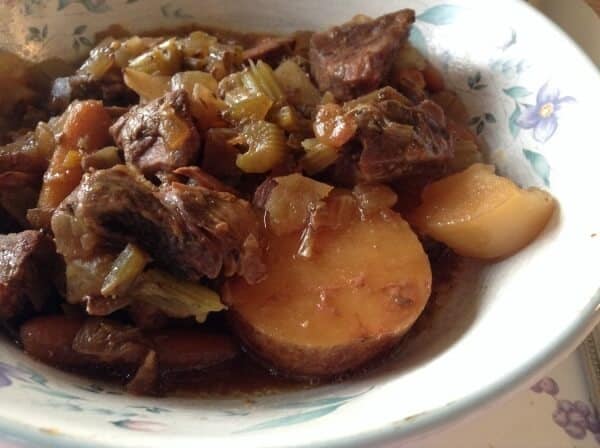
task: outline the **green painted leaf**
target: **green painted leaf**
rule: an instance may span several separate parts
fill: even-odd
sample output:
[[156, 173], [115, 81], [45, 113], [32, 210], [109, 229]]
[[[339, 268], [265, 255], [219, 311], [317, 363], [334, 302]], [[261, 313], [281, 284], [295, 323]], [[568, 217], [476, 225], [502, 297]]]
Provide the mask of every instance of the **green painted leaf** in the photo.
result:
[[94, 45], [93, 44], [87, 37], [83, 36], [82, 35], [79, 39], [81, 43], [85, 45], [90, 47]]
[[485, 120], [489, 123], [496, 123], [497, 121], [495, 116], [491, 113], [485, 113], [484, 116]]
[[28, 29], [28, 33], [26, 37], [27, 42], [28, 41], [35, 41], [39, 42], [43, 40], [43, 31], [35, 27], [29, 27]]
[[505, 89], [503, 89], [503, 92], [510, 97], [514, 99], [525, 97], [531, 94], [529, 90], [524, 87], [520, 86], [515, 86]]
[[480, 121], [476, 127], [476, 131], [477, 135], [481, 134], [482, 133], [485, 126], [485, 121]]
[[543, 181], [546, 186], [549, 186], [549, 178], [551, 169], [545, 158], [542, 154], [526, 149], [522, 149], [525, 156], [530, 163], [534, 171]]
[[42, 29], [41, 34], [41, 35], [44, 40], [47, 36], [48, 31], [48, 27], [46, 23]]
[[507, 49], [517, 43], [517, 36], [516, 31], [517, 30], [513, 29], [511, 31], [511, 38], [505, 44], [500, 47], [503, 50], [501, 51], [506, 51]]
[[487, 84], [479, 84], [472, 87], [476, 90], [481, 90], [487, 87]]
[[192, 15], [185, 12], [182, 8], [179, 8], [175, 10], [174, 15], [176, 18], [185, 19], [189, 19], [194, 17]]
[[57, 10], [59, 11], [65, 8], [74, 3], [78, 3], [85, 7], [89, 12], [98, 13], [103, 13], [108, 11], [111, 9], [105, 0], [59, 0]]
[[73, 47], [76, 52], [78, 52], [80, 48], [80, 42], [76, 39], [74, 39], [73, 43]]
[[469, 87], [470, 88], [472, 89], [476, 83], [474, 78], [473, 76], [469, 76], [467, 79], [467, 83]]
[[503, 61], [502, 59], [499, 59], [494, 61], [490, 64], [490, 68], [494, 71], [500, 71], [502, 67]]
[[518, 126], [517, 122], [521, 115], [521, 108], [518, 103], [515, 103], [515, 108], [509, 118], [509, 129], [513, 137], [516, 138], [520, 132], [521, 128]]
[[105, 0], [76, 0], [80, 3], [89, 11], [95, 13], [103, 13], [108, 11], [111, 9]]
[[235, 433], [239, 434], [273, 428], [293, 425], [317, 419], [333, 412], [340, 407], [344, 403], [340, 403], [327, 406], [282, 417], [275, 418], [243, 429]]
[[455, 5], [447, 4], [441, 4], [427, 9], [422, 13], [417, 16], [417, 19], [433, 25], [447, 25], [453, 23], [463, 10], [463, 8]]
[[420, 51], [423, 56], [427, 57], [428, 51], [428, 47], [424, 36], [419, 27], [413, 26], [410, 32], [409, 39], [412, 45]]
[[74, 35], [79, 35], [83, 34], [86, 30], [87, 29], [87, 25], [80, 25], [75, 28], [73, 32]]
[[367, 389], [358, 393], [352, 395], [336, 396], [312, 400], [308, 399], [301, 401], [294, 402], [284, 401], [270, 406], [270, 408], [278, 409], [280, 408], [284, 409], [301, 408], [311, 408], [345, 403], [352, 399], [359, 397], [372, 390], [374, 386], [372, 386]]
[[70, 5], [73, 1], [74, 0], [59, 0], [57, 10], [59, 11], [65, 8]]
[[480, 121], [481, 117], [479, 116], [474, 116], [469, 120], [468, 125], [469, 125], [471, 126], [476, 124]]
[[129, 408], [136, 409], [140, 409], [150, 413], [158, 414], [172, 412], [170, 409], [156, 406], [128, 406]]
[[34, 390], [42, 393], [48, 396], [67, 399], [72, 400], [82, 400], [82, 398], [74, 395], [51, 389], [34, 386], [25, 385], [21, 388], [27, 389]]

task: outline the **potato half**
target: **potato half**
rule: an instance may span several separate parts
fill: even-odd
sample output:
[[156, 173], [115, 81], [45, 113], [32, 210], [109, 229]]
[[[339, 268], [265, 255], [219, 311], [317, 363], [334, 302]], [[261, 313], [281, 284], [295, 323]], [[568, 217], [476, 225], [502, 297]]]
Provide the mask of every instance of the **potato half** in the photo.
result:
[[555, 208], [555, 202], [550, 194], [537, 188], [521, 189], [510, 180], [494, 174], [494, 166], [476, 163], [463, 171], [442, 179], [427, 186], [422, 193], [422, 203], [410, 217], [410, 221], [422, 232], [437, 240], [446, 244], [461, 255], [478, 258], [489, 259], [507, 256], [523, 248], [539, 234], [550, 218]]
[[430, 295], [432, 278], [429, 261], [419, 241], [407, 223], [396, 213], [387, 212], [370, 217], [367, 221], [353, 221], [345, 229], [320, 233], [316, 253], [308, 259], [297, 256], [299, 234], [271, 237], [267, 260], [269, 274], [267, 280], [255, 285], [249, 285], [241, 278], [232, 279], [226, 284], [224, 294], [235, 331], [250, 350], [261, 359], [279, 370], [295, 376], [331, 376], [353, 369], [396, 344], [420, 315]]

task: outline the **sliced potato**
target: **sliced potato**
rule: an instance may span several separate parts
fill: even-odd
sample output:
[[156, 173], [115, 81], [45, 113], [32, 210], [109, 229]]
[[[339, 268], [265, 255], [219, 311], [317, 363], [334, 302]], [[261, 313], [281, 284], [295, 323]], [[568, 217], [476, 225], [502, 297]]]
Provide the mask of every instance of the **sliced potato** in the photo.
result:
[[507, 256], [524, 247], [538, 235], [551, 217], [555, 207], [555, 202], [551, 195], [537, 188], [521, 189], [510, 180], [494, 174], [494, 166], [476, 163], [465, 170], [428, 185], [424, 190], [422, 196], [422, 203], [412, 215], [410, 220], [419, 230], [433, 238], [446, 244], [459, 254], [477, 258], [490, 259]]
[[421, 313], [430, 295], [431, 273], [429, 262], [418, 239], [409, 226], [398, 214], [389, 212], [370, 217], [367, 221], [356, 220], [341, 230], [325, 230], [319, 236], [319, 250], [309, 259], [295, 256], [298, 246], [298, 234], [271, 237], [267, 262], [269, 275], [263, 282], [250, 286], [241, 278], [230, 280], [225, 287], [224, 295], [235, 331], [250, 350], [275, 368], [296, 376], [332, 376], [357, 367], [397, 343]]

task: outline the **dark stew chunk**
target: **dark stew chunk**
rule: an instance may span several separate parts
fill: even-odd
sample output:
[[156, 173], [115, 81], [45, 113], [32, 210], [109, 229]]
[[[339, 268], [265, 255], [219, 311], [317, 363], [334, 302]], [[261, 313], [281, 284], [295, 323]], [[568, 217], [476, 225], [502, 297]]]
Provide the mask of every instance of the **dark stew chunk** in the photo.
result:
[[136, 106], [124, 115], [120, 117], [110, 130], [113, 137], [118, 146], [123, 149], [126, 162], [138, 168], [146, 175], [153, 175], [160, 171], [169, 172], [179, 167], [189, 165], [196, 161], [200, 146], [200, 137], [189, 112], [189, 100], [187, 94], [184, 90], [177, 90], [142, 106]]
[[310, 42], [310, 60], [312, 73], [321, 91], [331, 91], [335, 97], [341, 100], [347, 100], [378, 88], [386, 78], [391, 68], [393, 57], [406, 40], [411, 26], [415, 19], [414, 11], [405, 9], [395, 13], [385, 15], [373, 20], [355, 20], [313, 35]]
[[17, 234], [0, 235], [0, 318], [5, 319], [18, 315], [31, 306], [36, 310], [40, 310], [53, 293], [52, 280], [57, 264], [57, 259], [53, 241], [39, 231], [27, 230]]
[[[253, 284], [264, 276], [260, 230], [260, 222], [248, 202], [226, 192], [210, 190], [198, 185], [186, 185], [174, 182], [159, 189], [122, 165], [108, 170], [99, 171], [85, 176], [81, 184], [63, 203], [53, 216], [52, 223], [58, 250], [65, 258], [87, 258], [103, 248], [118, 248], [129, 242], [135, 242], [146, 250], [159, 265], [168, 270], [194, 280], [204, 277], [215, 278], [223, 271], [228, 276], [240, 274]], [[78, 242], [83, 238], [88, 243], [84, 249]]]
[[358, 178], [367, 181], [389, 181], [405, 176], [425, 173], [442, 169], [444, 165], [453, 155], [453, 146], [446, 125], [446, 119], [443, 110], [434, 102], [426, 100], [416, 105], [391, 87], [386, 87], [375, 92], [347, 103], [344, 107], [349, 115], [354, 117], [358, 125], [357, 136], [362, 147], [358, 161]]

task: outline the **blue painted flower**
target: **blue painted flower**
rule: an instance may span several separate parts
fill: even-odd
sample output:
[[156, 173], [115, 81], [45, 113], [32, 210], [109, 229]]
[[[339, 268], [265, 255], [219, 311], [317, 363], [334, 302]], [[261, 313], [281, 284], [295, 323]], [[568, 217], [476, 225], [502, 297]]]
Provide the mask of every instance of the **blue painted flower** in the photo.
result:
[[560, 110], [562, 104], [574, 102], [574, 98], [569, 96], [560, 98], [560, 91], [546, 83], [538, 92], [535, 106], [525, 106], [525, 110], [517, 121], [517, 125], [524, 129], [533, 129], [533, 137], [539, 142], [544, 143], [550, 139], [555, 132], [558, 126], [557, 112]]
[[0, 371], [0, 388], [10, 386], [12, 383], [11, 379], [9, 377], [6, 373], [1, 370]]
[[23, 382], [30, 383], [32, 382], [32, 376], [40, 376], [33, 372], [28, 371], [23, 368], [13, 366], [4, 362], [0, 362], [0, 388], [10, 386], [14, 380], [18, 380]]

